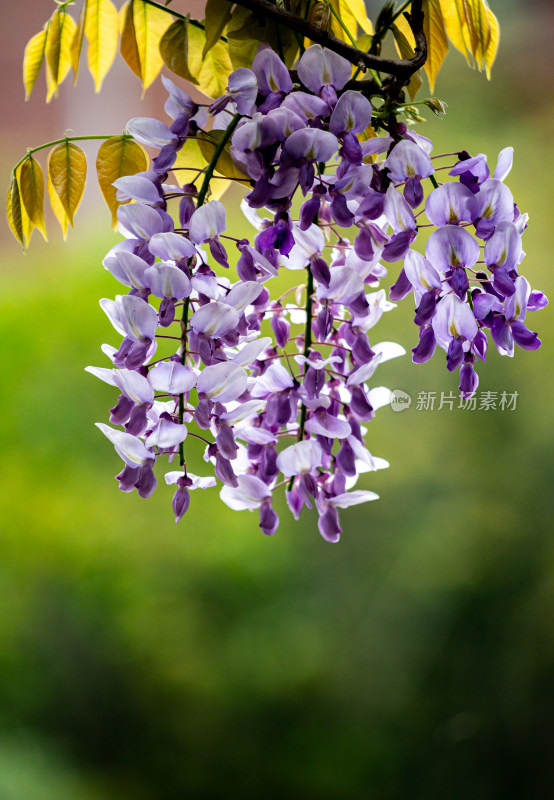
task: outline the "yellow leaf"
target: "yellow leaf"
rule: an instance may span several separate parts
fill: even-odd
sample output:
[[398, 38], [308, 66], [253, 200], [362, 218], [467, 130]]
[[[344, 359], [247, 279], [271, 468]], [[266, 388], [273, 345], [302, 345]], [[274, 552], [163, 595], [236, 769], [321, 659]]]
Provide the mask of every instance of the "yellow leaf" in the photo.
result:
[[444, 23], [445, 30], [450, 41], [465, 57], [469, 65], [471, 63], [470, 56], [471, 50], [468, 46], [469, 42], [469, 33], [464, 10], [463, 0], [440, 0], [440, 7]]
[[[409, 24], [403, 13], [396, 18], [394, 23], [395, 27], [399, 30], [412, 50], [413, 52], [415, 48], [415, 40], [411, 29]], [[395, 37], [395, 43], [397, 47], [398, 52], [400, 53], [399, 47]]]
[[[251, 183], [249, 178], [237, 166], [231, 157], [230, 148], [230, 144], [227, 144], [220, 155], [216, 164], [217, 172], [225, 177], [238, 181], [251, 188]], [[224, 130], [213, 130], [198, 140], [200, 150], [207, 163], [211, 161], [218, 143], [225, 134]]]
[[427, 42], [428, 56], [424, 67], [428, 77], [431, 91], [433, 91], [437, 75], [441, 67], [449, 47], [440, 8], [440, 0], [424, 0], [423, 4], [424, 18], [424, 31]]
[[57, 95], [57, 90], [69, 73], [72, 64], [71, 53], [71, 48], [76, 29], [76, 24], [72, 17], [63, 8], [59, 8], [52, 16], [47, 29], [47, 35], [45, 48], [47, 65], [47, 82], [48, 86], [47, 103], [53, 95]]
[[499, 44], [500, 36], [500, 30], [498, 21], [492, 11], [487, 7], [487, 13], [491, 35], [485, 54], [486, 73], [488, 78], [490, 79], [491, 68], [496, 56]]
[[163, 65], [163, 61], [159, 48], [160, 40], [171, 23], [171, 16], [165, 12], [140, 0], [132, 0], [134, 32], [140, 69], [140, 76], [143, 86], [143, 92], [147, 90], [159, 74]]
[[[341, 20], [342, 24], [338, 21], [337, 17], [333, 14], [331, 18], [331, 32], [342, 41], [352, 45], [352, 39], [356, 40], [357, 28], [357, 22], [356, 18], [350, 9], [346, 4], [346, 0], [329, 0], [330, 5]], [[344, 30], [347, 29], [351, 36]]]
[[189, 26], [189, 67], [192, 74], [196, 76], [200, 90], [210, 97], [215, 98], [225, 93], [229, 74], [234, 70], [230, 59], [228, 47], [225, 43], [219, 42], [212, 47], [203, 60], [202, 53], [205, 41], [205, 35], [203, 31], [193, 26]]
[[208, 52], [219, 40], [225, 28], [231, 17], [232, 4], [225, 0], [207, 0], [205, 11], [205, 35], [206, 39], [202, 53], [203, 59]]
[[85, 30], [85, 23], [87, 7], [87, 0], [84, 0], [79, 17], [77, 28], [71, 46], [71, 61], [74, 74], [74, 85], [76, 84], [80, 58]]
[[29, 241], [33, 227], [27, 214], [22, 206], [21, 201], [18, 179], [19, 169], [17, 174], [13, 175], [8, 192], [6, 206], [8, 223], [11, 230], [17, 240], [26, 248]]
[[354, 19], [364, 32], [368, 34], [373, 34], [373, 26], [371, 21], [367, 16], [365, 5], [363, 0], [341, 0], [341, 7], [342, 11], [346, 7]]
[[120, 53], [127, 64], [137, 77], [142, 80], [141, 64], [136, 37], [134, 22], [133, 0], [129, 0], [121, 9], [121, 14], [123, 19], [121, 31]]
[[28, 100], [40, 71], [44, 59], [47, 35], [47, 29], [45, 28], [34, 36], [31, 39], [26, 46], [24, 54], [23, 67], [23, 79], [26, 92], [25, 100]]
[[61, 227], [64, 240], [67, 239], [67, 235], [69, 220], [61, 202], [53, 186], [49, 173], [48, 172], [47, 181], [48, 193], [52, 209]]
[[119, 32], [119, 18], [117, 9], [110, 0], [87, 0], [84, 29], [88, 42], [87, 59], [90, 72], [94, 80], [96, 93], [100, 91], [102, 83], [112, 65], [116, 55]]
[[49, 180], [61, 203], [71, 225], [73, 225], [73, 219], [82, 198], [86, 180], [87, 164], [84, 152], [76, 144], [66, 141], [52, 149], [49, 155], [47, 168]]
[[228, 49], [228, 53], [232, 63], [232, 68], [237, 69], [243, 67], [250, 68], [256, 53], [259, 42], [253, 37], [242, 39], [234, 38], [234, 35], [243, 29], [248, 18], [251, 12], [243, 8], [237, 6], [233, 12], [229, 23], [227, 29], [226, 35], [228, 39], [227, 45]]
[[[472, 29], [472, 53], [480, 69], [482, 68], [485, 62], [485, 55], [491, 36], [487, 11], [483, 0], [464, 0], [464, 8], [466, 12], [466, 18], [471, 32]], [[471, 18], [471, 26], [469, 20], [469, 15]]]
[[188, 62], [189, 58], [188, 49], [188, 34], [189, 24], [187, 20], [180, 20], [178, 19], [170, 25], [160, 40], [159, 47], [160, 53], [166, 66], [174, 73], [179, 76], [196, 84], [198, 83], [197, 79], [191, 74]]
[[19, 182], [21, 202], [30, 220], [32, 225], [38, 229], [47, 241], [43, 206], [44, 202], [44, 180], [42, 170], [37, 161], [29, 155], [20, 166]]
[[117, 209], [121, 204], [116, 198], [116, 190], [113, 185], [114, 181], [121, 177], [131, 175], [147, 170], [148, 164], [148, 158], [143, 148], [136, 142], [124, 136], [115, 136], [103, 142], [99, 149], [96, 161], [96, 166], [99, 185], [105, 200], [112, 214], [112, 223], [115, 228], [117, 224]]

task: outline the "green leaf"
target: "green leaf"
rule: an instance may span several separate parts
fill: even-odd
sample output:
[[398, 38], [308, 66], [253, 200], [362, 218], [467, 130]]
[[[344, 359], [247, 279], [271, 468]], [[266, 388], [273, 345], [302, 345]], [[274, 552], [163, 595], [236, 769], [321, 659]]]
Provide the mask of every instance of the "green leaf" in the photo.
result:
[[171, 23], [171, 16], [165, 12], [140, 0], [131, 0], [136, 51], [140, 67], [140, 77], [142, 81], [144, 93], [157, 77], [163, 65], [163, 60], [159, 50], [160, 41]]
[[436, 78], [444, 60], [449, 46], [440, 7], [440, 0], [424, 0], [423, 4], [424, 20], [424, 31], [427, 41], [428, 57], [424, 67], [426, 73], [428, 77], [431, 91], [433, 92]]
[[159, 48], [163, 61], [168, 68], [177, 75], [196, 84], [198, 83], [197, 79], [191, 73], [189, 67], [188, 37], [189, 25], [188, 20], [182, 20], [178, 19], [170, 25], [160, 40]]
[[205, 58], [210, 49], [218, 42], [222, 35], [225, 28], [231, 17], [232, 4], [226, 0], [207, 0], [205, 11], [205, 42], [202, 53], [202, 57]]
[[96, 167], [99, 185], [104, 198], [112, 214], [112, 223], [115, 228], [117, 224], [117, 210], [121, 203], [117, 201], [115, 188], [112, 183], [121, 177], [146, 171], [148, 166], [148, 159], [144, 150], [138, 143], [127, 137], [121, 136], [115, 136], [103, 142], [99, 149], [96, 161]]
[[87, 55], [89, 70], [94, 80], [96, 93], [100, 91], [102, 83], [112, 65], [116, 55], [119, 33], [119, 19], [117, 9], [110, 0], [87, 0], [87, 4], [84, 25], [84, 32], [88, 41], [88, 48]]
[[47, 29], [46, 27], [30, 39], [25, 48], [23, 64], [23, 80], [26, 93], [25, 99], [28, 100], [39, 74], [45, 55], [47, 35]]
[[72, 17], [63, 8], [59, 8], [52, 16], [48, 25], [45, 49], [47, 68], [47, 103], [51, 100], [52, 96], [57, 95], [58, 88], [66, 78], [71, 68], [71, 47], [76, 29], [76, 24]]
[[225, 43], [219, 42], [212, 47], [203, 60], [202, 55], [205, 42], [205, 33], [200, 29], [189, 25], [188, 37], [189, 51], [189, 67], [192, 74], [196, 76], [200, 90], [210, 97], [215, 98], [225, 94], [229, 75], [233, 70], [228, 48]]
[[21, 202], [30, 220], [31, 224], [39, 230], [43, 236], [46, 241], [47, 239], [45, 225], [43, 205], [44, 205], [44, 179], [41, 167], [38, 163], [32, 156], [28, 156], [21, 165], [19, 177], [19, 183]]
[[49, 180], [67, 216], [69, 222], [73, 227], [73, 218], [81, 201], [86, 181], [87, 164], [84, 152], [76, 144], [66, 141], [52, 149], [49, 155], [47, 168]]

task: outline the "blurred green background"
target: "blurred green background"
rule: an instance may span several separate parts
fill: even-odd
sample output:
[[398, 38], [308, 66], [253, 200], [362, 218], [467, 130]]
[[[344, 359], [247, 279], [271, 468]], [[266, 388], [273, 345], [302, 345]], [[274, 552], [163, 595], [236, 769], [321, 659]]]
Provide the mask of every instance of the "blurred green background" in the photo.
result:
[[[0, 452], [0, 800], [178, 800], [182, 798], [312, 798], [316, 800], [445, 800], [529, 800], [554, 796], [552, 719], [554, 715], [554, 586], [552, 416], [552, 315], [549, 309], [530, 318], [543, 340], [543, 349], [504, 360], [491, 350], [479, 390], [519, 392], [516, 411], [409, 410], [399, 414], [383, 408], [369, 427], [369, 449], [391, 461], [391, 470], [363, 477], [359, 487], [379, 491], [380, 501], [342, 512], [343, 537], [336, 547], [323, 542], [310, 512], [295, 524], [281, 501], [282, 526], [271, 540], [259, 533], [256, 514], [229, 512], [213, 491], [194, 494], [189, 512], [178, 527], [172, 522], [170, 489], [162, 485], [149, 501], [118, 492], [113, 476], [121, 462], [92, 423], [106, 420], [114, 391], [82, 371], [87, 364], [105, 365], [99, 344], [118, 339], [97, 303], [120, 290], [100, 260], [117, 238], [108, 231], [108, 213], [91, 199], [64, 246], [52, 222], [51, 244], [43, 245], [36, 234], [26, 256], [2, 229], [0, 336], [2, 446]], [[419, 128], [435, 140], [435, 153], [463, 149], [487, 153], [493, 164], [500, 148], [513, 143], [517, 160], [507, 183], [532, 222], [525, 236], [525, 272], [534, 287], [551, 291], [554, 111], [550, 35], [554, 21], [551, 4], [495, 2], [504, 35], [492, 82], [466, 68], [460, 55], [452, 51], [435, 90], [449, 105], [447, 116]], [[65, 87], [56, 118], [56, 104], [45, 110], [42, 95], [3, 122], [2, 183], [24, 147], [58, 136], [66, 124], [85, 134], [75, 90]], [[377, 382], [411, 393], [457, 389], [439, 354], [427, 366], [415, 367], [407, 357], [381, 366]], [[409, 349], [415, 342], [408, 299], [375, 328], [372, 341], [394, 339]], [[35, 2], [36, 22], [22, 17], [15, 32], [7, 33], [8, 8], [3, 8], [3, 36], [15, 40], [13, 60], [50, 12], [50, 3]], [[101, 127], [114, 105], [90, 95], [86, 111]], [[133, 83], [130, 115], [161, 110], [161, 95], [153, 92], [146, 112]], [[22, 86], [12, 81], [5, 97], [21, 99]]]

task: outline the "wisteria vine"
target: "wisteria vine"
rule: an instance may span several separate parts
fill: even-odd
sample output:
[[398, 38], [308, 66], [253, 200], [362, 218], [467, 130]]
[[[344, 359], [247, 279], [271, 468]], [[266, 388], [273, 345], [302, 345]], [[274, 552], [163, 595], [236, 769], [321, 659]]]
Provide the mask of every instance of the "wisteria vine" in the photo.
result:
[[[459, 370], [461, 397], [470, 398], [477, 388], [476, 360], [485, 361], [489, 336], [502, 355], [513, 355], [515, 345], [533, 351], [541, 341], [526, 325], [526, 314], [547, 304], [519, 272], [527, 214], [521, 214], [505, 181], [512, 163], [512, 148], [502, 150], [492, 176], [485, 156], [460, 152], [446, 182], [438, 181], [431, 141], [399, 123], [375, 137], [372, 103], [362, 94], [347, 88], [353, 67], [341, 56], [316, 44], [306, 50], [292, 74], [271, 48], [259, 49], [250, 69], [240, 68], [230, 75], [227, 93], [205, 110], [167, 78], [163, 80], [169, 95], [165, 108], [172, 125], [148, 117], [131, 119], [127, 129], [137, 141], [159, 150], [148, 172], [116, 180], [119, 201], [133, 201], [118, 208], [119, 228], [126, 238], [111, 249], [102, 263], [129, 291], [100, 303], [122, 340], [120, 347], [102, 346], [114, 367], [86, 369], [121, 392], [107, 424], [97, 423], [126, 464], [117, 477], [120, 488], [148, 498], [156, 488], [155, 461], [165, 455], [175, 468], [165, 473], [165, 483], [174, 486], [173, 511], [178, 522], [189, 508], [191, 490], [223, 484], [219, 496], [232, 509], [258, 510], [261, 530], [273, 535], [280, 521], [273, 507], [274, 490], [281, 488], [296, 520], [305, 506], [318, 510], [320, 535], [332, 543], [340, 538], [339, 509], [378, 498], [374, 492], [354, 488], [361, 474], [389, 466], [365, 447], [366, 426], [391, 398], [390, 390], [370, 384], [378, 365], [405, 352], [395, 342], [371, 342], [368, 333], [395, 302], [414, 292], [418, 340], [412, 351], [414, 363], [427, 362], [438, 346], [445, 351], [448, 371]], [[235, 163], [253, 183], [243, 202], [243, 211], [257, 232], [252, 241], [227, 235], [225, 206], [208, 197], [218, 159], [227, 147]], [[179, 151], [189, 139], [204, 136], [209, 116], [212, 129], [222, 131], [210, 165], [176, 185], [167, 183]], [[187, 469], [187, 437], [200, 439], [214, 474], [198, 477]], [[272, 300], [270, 281], [284, 268], [303, 276], [293, 290]], [[386, 263], [404, 262], [388, 299], [378, 283], [387, 273]], [[230, 278], [228, 246], [238, 248], [237, 281]], [[420, 227], [432, 228], [423, 254], [415, 249]], [[297, 219], [292, 208], [297, 196], [301, 201]], [[425, 200], [424, 181], [432, 188]]]

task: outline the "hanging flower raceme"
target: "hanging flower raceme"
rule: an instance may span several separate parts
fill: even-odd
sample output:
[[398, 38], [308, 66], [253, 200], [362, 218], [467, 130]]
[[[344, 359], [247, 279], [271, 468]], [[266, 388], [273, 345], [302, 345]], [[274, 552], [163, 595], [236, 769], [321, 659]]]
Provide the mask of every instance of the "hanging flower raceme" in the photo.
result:
[[[162, 457], [172, 466], [164, 481], [174, 488], [173, 509], [177, 522], [188, 510], [191, 490], [222, 484], [220, 498], [232, 509], [257, 511], [262, 532], [271, 536], [280, 524], [272, 500], [280, 488], [295, 519], [304, 507], [316, 509], [322, 538], [334, 542], [341, 536], [339, 510], [378, 498], [372, 491], [354, 488], [362, 474], [389, 466], [365, 446], [366, 427], [391, 399], [390, 391], [373, 383], [378, 365], [405, 352], [397, 343], [375, 341], [372, 330], [394, 302], [414, 292], [419, 342], [413, 349], [413, 361], [423, 363], [442, 347], [448, 370], [459, 370], [462, 397], [470, 397], [477, 388], [475, 359], [486, 360], [488, 329], [500, 353], [513, 355], [514, 345], [535, 350], [541, 342], [526, 324], [526, 314], [547, 304], [543, 293], [533, 292], [519, 270], [524, 255], [520, 240], [527, 223], [503, 181], [511, 165], [511, 150], [502, 151], [492, 178], [485, 157], [460, 153], [446, 184], [437, 182], [431, 142], [399, 125], [397, 138], [368, 136], [373, 111], [367, 98], [346, 88], [352, 65], [338, 55], [315, 44], [305, 51], [293, 76], [272, 49], [260, 49], [250, 69], [240, 68], [230, 76], [227, 92], [210, 106], [211, 125], [221, 133], [217, 152], [223, 148], [251, 183], [242, 206], [255, 231], [250, 239], [230, 237], [224, 204], [208, 197], [216, 159], [192, 177], [168, 181], [178, 153], [188, 139], [203, 135], [208, 115], [182, 90], [166, 79], [170, 124], [138, 117], [127, 126], [137, 140], [159, 151], [149, 171], [115, 182], [119, 201], [119, 229], [126, 238], [108, 253], [103, 264], [128, 292], [100, 304], [122, 339], [118, 348], [103, 346], [113, 365], [88, 370], [120, 391], [108, 425], [98, 424], [125, 464], [117, 478], [121, 489], [148, 497], [157, 485], [152, 466]], [[187, 453], [191, 439], [201, 440], [208, 475], [196, 476], [187, 470]], [[297, 285], [280, 297], [271, 297], [271, 278], [294, 271]], [[388, 299], [379, 284], [391, 263], [404, 261]], [[424, 249], [417, 246], [423, 212], [433, 229]], [[239, 252], [236, 273], [230, 266], [235, 245]], [[301, 201], [298, 220], [293, 211], [295, 198]]]

